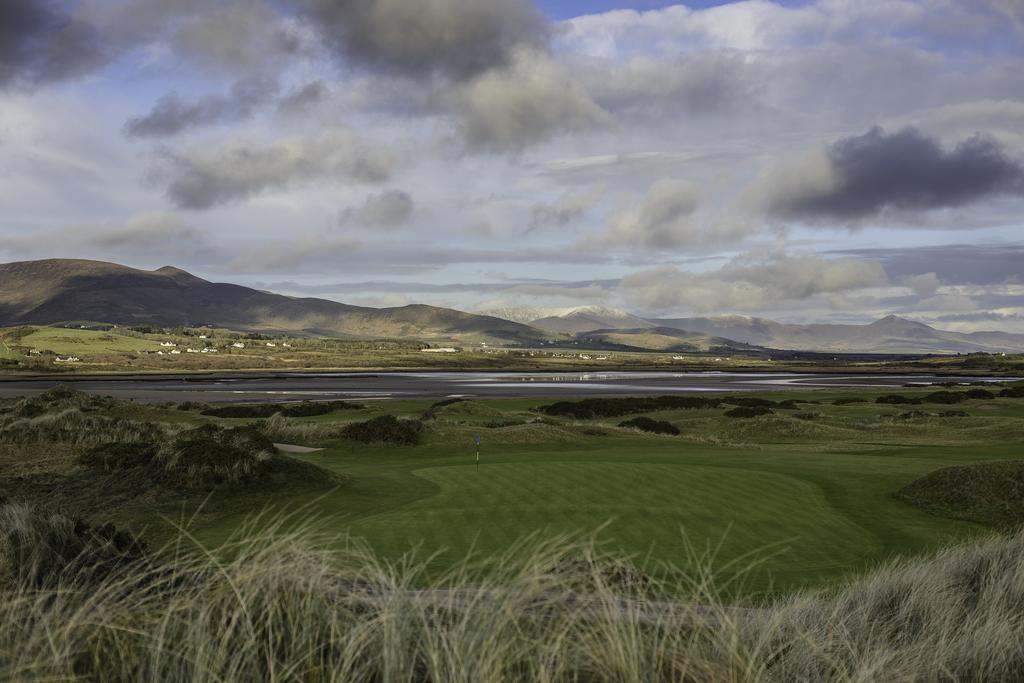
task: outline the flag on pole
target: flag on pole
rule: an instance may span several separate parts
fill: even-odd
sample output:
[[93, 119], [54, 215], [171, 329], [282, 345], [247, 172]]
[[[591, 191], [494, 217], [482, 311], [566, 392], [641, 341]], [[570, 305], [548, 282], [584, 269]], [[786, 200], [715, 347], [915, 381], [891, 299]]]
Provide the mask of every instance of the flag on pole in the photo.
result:
[[479, 469], [480, 455], [480, 449], [481, 437], [478, 433], [475, 438], [476, 444], [476, 466], [477, 470]]

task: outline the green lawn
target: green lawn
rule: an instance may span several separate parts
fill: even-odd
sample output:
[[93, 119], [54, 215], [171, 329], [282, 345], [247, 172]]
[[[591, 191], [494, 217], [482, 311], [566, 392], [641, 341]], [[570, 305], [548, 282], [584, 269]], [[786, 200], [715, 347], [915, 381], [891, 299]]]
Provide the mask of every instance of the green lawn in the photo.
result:
[[115, 332], [49, 327], [37, 327], [35, 331], [21, 338], [17, 344], [41, 351], [47, 350], [62, 355], [87, 355], [134, 352], [145, 350], [157, 350], [161, 347], [157, 341], [139, 337], [122, 335]]

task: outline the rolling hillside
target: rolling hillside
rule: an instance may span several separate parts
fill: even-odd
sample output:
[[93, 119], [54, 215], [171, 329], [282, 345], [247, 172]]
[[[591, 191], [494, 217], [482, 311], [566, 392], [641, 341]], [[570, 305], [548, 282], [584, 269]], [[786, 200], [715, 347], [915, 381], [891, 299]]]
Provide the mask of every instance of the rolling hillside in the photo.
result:
[[368, 338], [407, 337], [461, 341], [494, 341], [514, 344], [529, 343], [546, 335], [526, 325], [497, 318], [424, 305], [377, 309], [350, 305], [322, 299], [287, 297], [233, 284], [210, 282], [171, 266], [148, 272], [112, 263], [80, 260], [53, 259], [0, 265], [0, 327], [21, 324], [45, 325], [84, 320], [126, 325], [153, 324], [165, 326], [189, 326], [206, 325], [251, 331], [284, 332]]

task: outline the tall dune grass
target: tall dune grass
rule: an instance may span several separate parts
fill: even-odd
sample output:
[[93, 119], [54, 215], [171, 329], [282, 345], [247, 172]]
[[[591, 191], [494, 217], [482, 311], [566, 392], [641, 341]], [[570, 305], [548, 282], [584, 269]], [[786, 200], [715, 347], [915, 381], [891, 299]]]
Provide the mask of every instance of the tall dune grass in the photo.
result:
[[[384, 561], [356, 542], [330, 552], [309, 532], [267, 531], [265, 519], [258, 528], [241, 530], [238, 539], [211, 553], [184, 539], [153, 562], [109, 565], [105, 572], [55, 569], [55, 580], [32, 584], [0, 581], [0, 680], [175, 681], [369, 681], [385, 683], [609, 682], [706, 681], [1015, 681], [1024, 676], [1024, 535], [1002, 537], [947, 550], [922, 560], [892, 565], [828, 594], [806, 594], [742, 609], [721, 600], [713, 574], [698, 567], [690, 569], [687, 598], [668, 601], [640, 575], [619, 571], [590, 546], [558, 541], [528, 543], [489, 563], [487, 572], [469, 560], [440, 578], [427, 573], [428, 558]], [[23, 507], [4, 511], [5, 529], [67, 524], [51, 517], [29, 523], [33, 511]]]

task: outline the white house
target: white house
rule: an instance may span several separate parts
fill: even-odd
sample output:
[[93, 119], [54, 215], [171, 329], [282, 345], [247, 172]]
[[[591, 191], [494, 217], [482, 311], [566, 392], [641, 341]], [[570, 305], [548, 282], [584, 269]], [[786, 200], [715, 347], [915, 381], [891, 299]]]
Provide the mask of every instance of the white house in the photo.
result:
[[212, 347], [206, 347], [201, 350], [201, 353], [217, 353], [217, 349]]
[[188, 353], [199, 353], [200, 351], [196, 349], [191, 348], [187, 348], [186, 351]]
[[232, 344], [232, 348], [240, 349], [244, 349], [245, 348], [245, 344], [240, 342], [236, 342]]
[[266, 345], [267, 347], [276, 348], [277, 345], [276, 344], [271, 342], [267, 342]]
[[55, 357], [55, 362], [64, 363], [68, 363], [79, 362], [80, 358], [73, 356], [69, 356], [65, 358], [60, 356]]
[[430, 348], [422, 349], [421, 352], [436, 353], [457, 353], [458, 349], [451, 347], [441, 347], [437, 348]]
[[182, 352], [178, 349], [172, 349], [170, 352], [170, 354], [175, 355], [180, 355], [181, 353]]
[[162, 347], [177, 347], [176, 343], [169, 341], [165, 341], [160, 343], [161, 348]]

